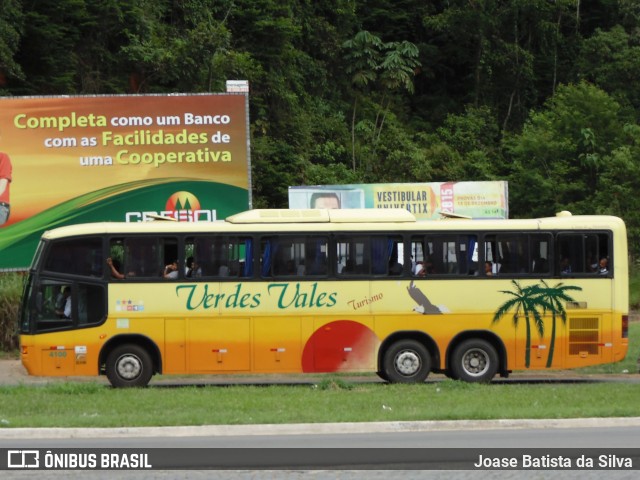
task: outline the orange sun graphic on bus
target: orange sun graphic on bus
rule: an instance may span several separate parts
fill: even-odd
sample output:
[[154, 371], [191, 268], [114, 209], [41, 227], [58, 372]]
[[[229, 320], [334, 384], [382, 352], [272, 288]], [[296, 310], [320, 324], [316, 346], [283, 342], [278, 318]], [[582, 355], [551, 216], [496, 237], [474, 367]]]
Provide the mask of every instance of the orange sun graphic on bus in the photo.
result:
[[165, 209], [168, 211], [172, 211], [189, 210], [193, 211], [200, 210], [201, 206], [199, 201], [196, 196], [189, 192], [185, 191], [180, 191], [172, 194], [168, 199], [166, 203]]

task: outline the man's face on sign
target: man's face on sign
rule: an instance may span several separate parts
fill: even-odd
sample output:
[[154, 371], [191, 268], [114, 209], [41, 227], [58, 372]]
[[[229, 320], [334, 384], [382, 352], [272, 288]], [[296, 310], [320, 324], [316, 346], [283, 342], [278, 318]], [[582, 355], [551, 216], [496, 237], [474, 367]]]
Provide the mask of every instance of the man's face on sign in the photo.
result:
[[339, 209], [340, 207], [339, 201], [337, 197], [333, 196], [328, 196], [324, 197], [318, 197], [315, 201], [314, 208], [323, 209]]

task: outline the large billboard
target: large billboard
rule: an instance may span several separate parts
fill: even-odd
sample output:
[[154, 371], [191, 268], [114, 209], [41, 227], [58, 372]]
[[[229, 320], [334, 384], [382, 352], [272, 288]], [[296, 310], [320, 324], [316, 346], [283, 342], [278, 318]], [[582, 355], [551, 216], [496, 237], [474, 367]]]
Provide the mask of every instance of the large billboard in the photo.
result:
[[408, 210], [421, 220], [438, 219], [444, 214], [478, 218], [508, 218], [508, 183], [504, 181], [474, 182], [395, 183], [306, 186], [289, 187], [289, 208], [399, 208]]
[[209, 221], [221, 218], [250, 208], [248, 96], [245, 92], [227, 94], [1, 98], [0, 103], [0, 153], [0, 186], [10, 170], [9, 190], [4, 193], [5, 201], [0, 203], [9, 209], [8, 219], [0, 225], [0, 270], [28, 268], [41, 232], [62, 225], [101, 221], [145, 221], [153, 215], [173, 216], [180, 221]]

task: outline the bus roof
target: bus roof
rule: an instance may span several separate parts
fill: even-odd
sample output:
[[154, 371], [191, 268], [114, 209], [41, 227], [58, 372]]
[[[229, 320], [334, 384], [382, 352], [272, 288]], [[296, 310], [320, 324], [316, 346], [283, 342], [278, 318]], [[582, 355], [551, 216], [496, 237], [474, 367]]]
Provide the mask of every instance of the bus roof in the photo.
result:
[[239, 213], [228, 217], [226, 221], [233, 224], [311, 223], [369, 223], [392, 222], [416, 222], [415, 215], [404, 209], [256, 209]]
[[417, 221], [412, 213], [402, 209], [351, 209], [335, 210], [315, 209], [311, 210], [267, 209], [256, 209], [232, 215], [224, 221], [206, 222], [179, 222], [158, 220], [143, 222], [106, 222], [79, 224], [60, 227], [45, 232], [42, 238], [51, 239], [75, 236], [108, 234], [112, 235], [123, 234], [219, 233], [280, 232], [292, 232], [373, 231], [399, 232], [406, 231], [508, 231], [532, 231], [544, 229], [563, 230], [624, 230], [624, 224], [621, 219], [611, 216], [585, 216], [563, 213], [555, 217], [532, 219], [482, 219], [444, 218], [440, 220]]

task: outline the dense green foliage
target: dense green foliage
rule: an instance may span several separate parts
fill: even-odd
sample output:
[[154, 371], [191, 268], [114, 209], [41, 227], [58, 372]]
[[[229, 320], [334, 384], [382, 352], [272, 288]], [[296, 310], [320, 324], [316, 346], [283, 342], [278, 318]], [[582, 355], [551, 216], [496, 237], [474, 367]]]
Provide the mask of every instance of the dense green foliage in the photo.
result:
[[298, 0], [130, 0], [30, 2], [4, 0], [0, 7], [0, 95], [116, 94], [223, 91], [226, 79], [247, 79], [250, 83], [251, 150], [254, 207], [286, 207], [289, 185], [376, 182], [509, 180], [511, 217], [551, 215], [562, 209], [579, 213], [609, 213], [622, 216], [629, 226], [633, 254], [638, 254], [640, 235], [640, 174], [640, 8], [636, 0], [556, 0], [454, 0], [425, 2], [420, 0]]
[[18, 330], [18, 320], [23, 284], [24, 275], [19, 273], [0, 273], [0, 351], [16, 351], [19, 345]]

